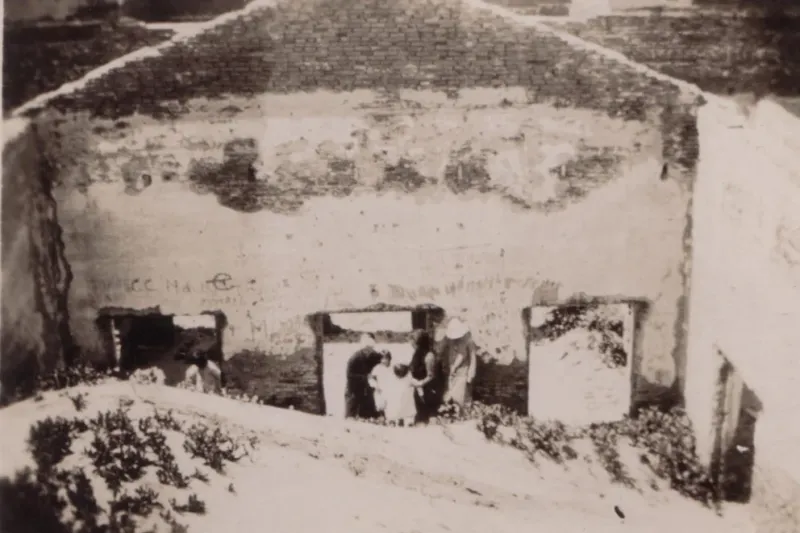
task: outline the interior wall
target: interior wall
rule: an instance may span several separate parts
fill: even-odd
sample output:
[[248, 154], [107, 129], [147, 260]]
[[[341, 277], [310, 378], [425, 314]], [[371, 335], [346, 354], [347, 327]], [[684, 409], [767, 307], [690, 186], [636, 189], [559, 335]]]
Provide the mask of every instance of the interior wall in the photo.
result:
[[204, 103], [207, 114], [173, 122], [137, 117], [120, 126], [75, 115], [50, 122], [71, 151], [61, 175], [58, 196], [70, 264], [75, 275], [70, 298], [72, 331], [87, 354], [100, 345], [94, 321], [101, 306], [140, 309], [158, 306], [162, 313], [189, 314], [220, 309], [228, 318], [224, 347], [228, 358], [243, 352], [275, 354], [268, 365], [300, 364], [287, 371], [286, 389], [317, 396], [313, 335], [304, 318], [310, 312], [385, 304], [413, 305], [430, 301], [467, 320], [491, 364], [485, 368], [485, 397], [525, 401], [525, 366], [510, 380], [501, 368], [525, 362], [525, 336], [520, 312], [537, 298], [626, 297], [647, 300], [651, 305], [643, 323], [638, 391], [645, 395], [673, 386], [679, 370], [674, 359], [682, 343], [685, 254], [690, 184], [676, 169], [666, 174], [662, 116], [656, 109], [646, 121], [625, 120], [597, 112], [526, 104], [525, 91], [506, 90], [463, 91], [460, 100], [408, 90], [397, 108], [360, 93], [271, 96], [259, 102], [262, 115], [228, 117]]

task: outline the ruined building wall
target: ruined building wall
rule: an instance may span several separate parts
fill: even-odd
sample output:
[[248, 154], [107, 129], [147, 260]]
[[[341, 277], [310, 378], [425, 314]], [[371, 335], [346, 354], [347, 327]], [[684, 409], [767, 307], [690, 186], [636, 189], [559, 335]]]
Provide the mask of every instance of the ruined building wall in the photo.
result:
[[763, 531], [796, 531], [800, 524], [800, 471], [791, 457], [800, 440], [796, 417], [798, 407], [797, 384], [800, 373], [797, 356], [800, 343], [797, 302], [800, 298], [800, 166], [796, 165], [800, 146], [800, 121], [772, 102], [763, 101], [745, 114], [739, 109], [717, 105], [704, 106], [700, 115], [701, 154], [695, 198], [695, 240], [686, 395], [687, 408], [697, 429], [701, 454], [709, 460], [714, 443], [712, 417], [715, 408], [712, 395], [719, 371], [718, 349], [728, 358], [746, 385], [753, 390], [763, 406], [755, 426], [753, 502], [763, 510]]
[[14, 128], [16, 134], [8, 138], [3, 149], [2, 240], [2, 323], [0, 329], [0, 377], [5, 395], [14, 387], [24, 385], [38, 372], [50, 370], [69, 360], [71, 343], [66, 312], [66, 302], [70, 279], [69, 267], [64, 260], [60, 229], [46, 165], [41, 158], [42, 150], [36, 129], [23, 121], [6, 122], [6, 133]]
[[[526, 366], [521, 310], [540, 298], [635, 298], [649, 301], [634, 361], [639, 396], [670, 389], [682, 375], [690, 201], [696, 150], [693, 103], [682, 101], [678, 90], [592, 52], [574, 50], [556, 37], [488, 15], [438, 3], [372, 1], [356, 7], [336, 2], [253, 8], [189, 42], [177, 44], [90, 82], [86, 89], [60, 98], [37, 119], [48, 128], [48, 146], [61, 164], [57, 194], [74, 281], [70, 295], [70, 317], [75, 338], [87, 355], [102, 350], [94, 319], [104, 306], [141, 309], [159, 306], [164, 313], [193, 313], [219, 309], [229, 318], [223, 341], [227, 358], [245, 365], [246, 388], [276, 402], [315, 412], [318, 407], [313, 337], [304, 315], [326, 309], [431, 302], [468, 319], [489, 362], [480, 385], [485, 397], [525, 406]], [[243, 359], [245, 351], [265, 355]]]

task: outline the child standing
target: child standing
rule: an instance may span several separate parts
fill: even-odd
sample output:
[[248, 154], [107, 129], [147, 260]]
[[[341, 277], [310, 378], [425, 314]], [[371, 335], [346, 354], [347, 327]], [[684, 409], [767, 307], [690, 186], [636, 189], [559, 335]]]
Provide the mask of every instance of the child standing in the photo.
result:
[[384, 350], [381, 354], [381, 362], [373, 368], [368, 378], [370, 387], [372, 387], [375, 406], [378, 413], [385, 413], [387, 403], [387, 399], [384, 390], [393, 378], [391, 366], [391, 362], [392, 358], [391, 353]]
[[389, 386], [385, 393], [387, 401], [385, 412], [385, 416], [387, 420], [404, 426], [413, 426], [417, 413], [416, 405], [414, 395], [414, 388], [409, 365], [403, 364], [394, 365], [394, 378], [389, 380]]

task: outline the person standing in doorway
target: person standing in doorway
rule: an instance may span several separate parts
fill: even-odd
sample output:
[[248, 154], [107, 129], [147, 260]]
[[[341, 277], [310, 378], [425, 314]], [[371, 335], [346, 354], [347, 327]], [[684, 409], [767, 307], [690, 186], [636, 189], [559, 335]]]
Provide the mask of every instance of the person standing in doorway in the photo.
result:
[[361, 336], [360, 347], [349, 359], [346, 368], [345, 413], [345, 418], [361, 418], [375, 416], [375, 408], [369, 384], [369, 376], [374, 367], [381, 362], [382, 354], [375, 350], [375, 336], [369, 333]]
[[410, 364], [412, 383], [416, 388], [417, 418], [419, 422], [426, 422], [431, 416], [435, 415], [441, 402], [441, 394], [440, 373], [438, 367], [436, 354], [433, 349], [433, 339], [429, 332], [416, 330], [412, 339], [412, 345], [414, 349]]
[[205, 353], [200, 353], [191, 356], [189, 360], [190, 365], [186, 373], [184, 380], [191, 389], [199, 392], [212, 393], [220, 393], [222, 386], [222, 373], [220, 367], [213, 361], [209, 360]]
[[214, 336], [206, 335], [201, 335], [197, 337], [193, 336], [189, 342], [189, 346], [184, 355], [179, 354], [178, 358], [185, 358], [189, 366], [184, 377], [184, 383], [191, 389], [208, 393], [220, 393], [224, 384], [224, 377], [220, 367], [211, 357], [219, 353], [218, 341]]
[[472, 384], [476, 374], [477, 362], [477, 351], [468, 327], [460, 318], [454, 318], [449, 321], [445, 334], [445, 340], [443, 348], [443, 355], [448, 367], [448, 382], [446, 400], [454, 403], [462, 408], [470, 406], [472, 398]]
[[415, 389], [411, 375], [409, 366], [405, 364], [399, 364], [394, 366], [393, 371], [393, 379], [387, 382], [385, 392], [387, 399], [387, 403], [385, 411], [385, 418], [390, 424], [408, 427], [414, 425], [417, 419], [417, 407], [415, 399]]
[[391, 364], [392, 356], [390, 352], [386, 351], [381, 351], [382, 358], [380, 363], [373, 368], [368, 377], [369, 384], [373, 391], [374, 404], [377, 414], [385, 413], [388, 397], [386, 393], [390, 386], [393, 375]]

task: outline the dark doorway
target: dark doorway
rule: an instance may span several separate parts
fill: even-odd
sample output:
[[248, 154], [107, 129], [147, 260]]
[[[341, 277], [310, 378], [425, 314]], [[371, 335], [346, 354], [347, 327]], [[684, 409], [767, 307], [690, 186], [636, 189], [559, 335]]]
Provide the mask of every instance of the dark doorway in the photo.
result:
[[756, 394], [745, 383], [734, 366], [722, 353], [717, 352], [722, 361], [719, 384], [718, 416], [715, 459], [714, 471], [716, 472], [720, 494], [725, 500], [741, 503], [749, 502], [752, 490], [752, 481], [755, 458], [755, 434], [758, 417], [763, 407]]
[[221, 364], [223, 360], [222, 341], [222, 331], [225, 325], [225, 317], [220, 313], [212, 313], [197, 315], [166, 315], [158, 313], [102, 313], [98, 323], [108, 342], [109, 356], [113, 366], [117, 367], [126, 375], [139, 369], [158, 368], [164, 372], [166, 385], [176, 385], [183, 380], [187, 368], [186, 355], [192, 352], [202, 352], [211, 360]]

